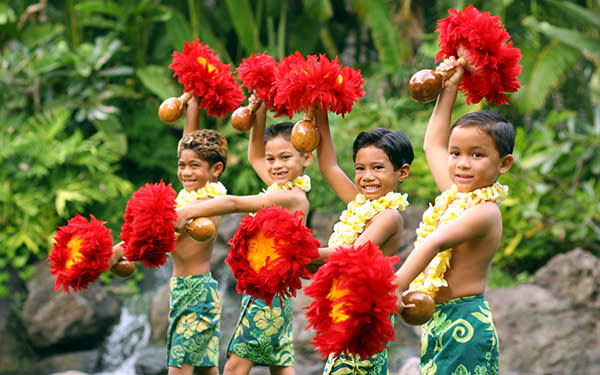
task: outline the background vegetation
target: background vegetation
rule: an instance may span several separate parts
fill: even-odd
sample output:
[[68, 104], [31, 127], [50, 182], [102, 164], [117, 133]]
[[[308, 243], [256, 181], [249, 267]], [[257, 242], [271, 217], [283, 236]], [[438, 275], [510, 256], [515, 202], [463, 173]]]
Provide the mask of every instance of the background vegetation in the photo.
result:
[[[147, 182], [167, 181], [177, 189], [175, 145], [181, 133], [182, 121], [166, 125], [157, 118], [157, 108], [163, 99], [182, 93], [168, 66], [174, 50], [182, 51], [183, 41], [201, 40], [217, 51], [221, 59], [236, 68], [244, 57], [263, 51], [280, 58], [298, 50], [304, 54], [326, 53], [330, 57], [339, 56], [343, 64], [362, 70], [367, 93], [346, 117], [330, 119], [341, 164], [348, 173], [353, 173], [350, 145], [359, 131], [378, 126], [405, 132], [415, 145], [416, 157], [409, 180], [400, 188], [409, 194], [411, 204], [426, 204], [437, 195], [422, 154], [422, 136], [433, 105], [416, 103], [407, 94], [407, 82], [412, 72], [435, 65], [433, 57], [437, 51], [436, 20], [447, 16], [449, 8], [462, 9], [469, 1], [349, 0], [201, 0], [121, 0], [117, 1], [87, 0], [42, 1], [4, 0], [0, 3], [0, 239], [0, 269], [15, 268], [26, 280], [35, 261], [47, 257], [56, 228], [78, 213], [106, 220], [117, 239], [125, 206], [132, 192]], [[530, 274], [554, 255], [580, 246], [600, 255], [600, 152], [599, 66], [600, 58], [600, 14], [598, 1], [521, 0], [485, 1], [472, 1], [477, 8], [498, 15], [523, 55], [520, 88], [510, 106], [496, 107], [518, 127], [515, 167], [501, 181], [510, 185], [512, 193], [504, 206], [505, 236], [495, 266], [510, 278]], [[219, 129], [230, 141], [231, 159], [222, 180], [233, 194], [256, 193], [262, 187], [246, 160], [247, 135], [233, 130], [226, 119], [202, 117], [202, 126]], [[315, 165], [310, 168], [314, 188], [310, 196], [312, 209], [340, 212], [343, 207], [320, 176]], [[469, 107], [460, 100], [454, 116], [488, 106], [484, 103]]]

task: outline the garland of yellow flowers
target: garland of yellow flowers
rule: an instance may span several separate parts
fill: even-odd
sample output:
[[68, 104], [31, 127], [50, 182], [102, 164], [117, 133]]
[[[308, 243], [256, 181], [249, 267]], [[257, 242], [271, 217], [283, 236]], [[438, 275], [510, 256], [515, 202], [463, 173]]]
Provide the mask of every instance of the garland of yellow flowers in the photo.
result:
[[394, 192], [390, 192], [376, 200], [367, 200], [363, 194], [357, 194], [354, 200], [349, 202], [346, 209], [341, 213], [339, 222], [334, 225], [334, 231], [330, 237], [328, 243], [328, 247], [334, 247], [353, 244], [356, 239], [363, 230], [367, 222], [377, 214], [385, 209], [390, 208], [398, 210], [403, 210], [408, 206], [407, 193], [403, 194]]
[[291, 190], [295, 187], [299, 187], [301, 189], [305, 192], [309, 192], [311, 189], [311, 181], [309, 175], [303, 175], [299, 176], [292, 181], [282, 184], [274, 183], [264, 190], [264, 192], [269, 192], [277, 190]]
[[219, 196], [226, 195], [227, 191], [226, 187], [220, 182], [207, 182], [203, 187], [193, 191], [188, 191], [184, 189], [180, 190], [175, 200], [177, 207], [181, 207], [187, 203], [196, 200], [201, 200], [209, 198], [213, 198]]
[[[482, 188], [466, 193], [458, 192], [455, 184], [435, 199], [435, 205], [428, 208], [423, 215], [423, 219], [417, 231], [417, 239], [415, 242], [415, 247], [439, 226], [447, 223], [454, 219], [467, 209], [481, 203], [488, 201], [492, 201], [499, 205], [506, 197], [508, 193], [508, 187], [497, 182], [491, 186]], [[451, 254], [452, 248], [440, 252], [433, 258], [424, 271], [415, 278], [410, 285], [409, 289], [423, 291], [434, 297], [440, 287], [448, 285], [444, 277], [445, 272], [450, 265]]]

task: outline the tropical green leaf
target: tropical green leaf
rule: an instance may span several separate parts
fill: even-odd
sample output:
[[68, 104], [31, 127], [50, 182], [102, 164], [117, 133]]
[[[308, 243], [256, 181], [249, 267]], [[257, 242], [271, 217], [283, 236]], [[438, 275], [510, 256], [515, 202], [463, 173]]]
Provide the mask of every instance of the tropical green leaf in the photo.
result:
[[536, 110], [542, 107], [550, 94], [559, 84], [564, 79], [564, 75], [572, 68], [572, 66], [581, 56], [576, 50], [557, 41], [551, 41], [548, 45], [543, 48], [536, 56], [534, 63], [530, 67], [529, 75], [526, 81], [520, 81], [523, 87], [514, 96], [516, 105], [523, 111], [527, 112]]
[[574, 21], [579, 22], [583, 21], [588, 23], [592, 28], [600, 29], [600, 17], [589, 9], [584, 8], [572, 2], [561, 0], [562, 1], [552, 0], [548, 1], [557, 7], [569, 18]]
[[385, 0], [371, 0], [369, 3], [369, 23], [372, 31], [372, 35], [376, 45], [381, 60], [387, 72], [393, 72], [403, 65], [401, 54], [402, 48], [401, 41], [398, 35], [398, 30], [392, 21], [390, 8]]
[[541, 32], [549, 38], [558, 40], [580, 51], [584, 54], [591, 56], [595, 58], [600, 58], [600, 39], [592, 37], [582, 32], [555, 26], [545, 21], [539, 22], [532, 18], [527, 18], [523, 21], [524, 24]]
[[258, 31], [254, 15], [247, 0], [225, 0], [231, 16], [231, 21], [241, 44], [248, 54], [257, 52], [259, 48]]
[[82, 202], [86, 202], [90, 200], [90, 199], [80, 192], [76, 191], [70, 191], [61, 189], [56, 192], [56, 197], [55, 204], [56, 210], [59, 215], [64, 216], [67, 214], [65, 209], [67, 202], [74, 201]]
[[171, 97], [175, 97], [181, 95], [182, 89], [181, 87], [175, 84], [172, 78], [173, 71], [164, 66], [152, 65], [148, 65], [135, 71], [137, 76], [145, 87], [147, 89], [162, 100]]

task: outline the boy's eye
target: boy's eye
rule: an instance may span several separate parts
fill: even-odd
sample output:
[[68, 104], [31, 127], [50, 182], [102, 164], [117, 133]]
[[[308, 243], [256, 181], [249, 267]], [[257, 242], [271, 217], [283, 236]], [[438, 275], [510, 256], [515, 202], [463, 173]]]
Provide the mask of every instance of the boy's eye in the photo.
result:
[[457, 156], [460, 154], [456, 151], [454, 151], [449, 154], [453, 156]]
[[481, 153], [477, 152], [473, 153], [473, 155], [475, 158], [479, 158], [483, 156]]

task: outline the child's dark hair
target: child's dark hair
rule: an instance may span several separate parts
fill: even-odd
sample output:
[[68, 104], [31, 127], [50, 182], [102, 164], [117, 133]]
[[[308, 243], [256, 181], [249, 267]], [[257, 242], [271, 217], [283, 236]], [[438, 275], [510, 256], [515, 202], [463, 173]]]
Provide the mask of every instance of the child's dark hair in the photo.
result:
[[497, 112], [489, 110], [482, 110], [463, 115], [455, 122], [452, 128], [473, 126], [479, 128], [491, 137], [501, 157], [512, 153], [513, 151], [516, 135], [514, 127], [504, 116]]
[[283, 137], [285, 140], [290, 141], [291, 139], [291, 134], [294, 123], [290, 122], [282, 122], [280, 123], [274, 124], [266, 128], [264, 134], [264, 140], [265, 144], [270, 140], [279, 136]]
[[178, 157], [180, 157], [183, 150], [188, 149], [193, 151], [202, 159], [209, 163], [209, 167], [211, 167], [218, 162], [223, 162], [223, 171], [225, 170], [228, 153], [228, 144], [226, 139], [221, 134], [214, 130], [210, 129], [201, 129], [181, 138], [178, 145]]
[[353, 147], [353, 161], [355, 161], [356, 155], [359, 150], [365, 147], [372, 145], [384, 151], [394, 166], [394, 170], [397, 170], [405, 164], [411, 164], [414, 158], [414, 152], [410, 141], [403, 133], [382, 128], [376, 128], [371, 130], [360, 133], [355, 139]]

